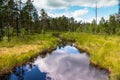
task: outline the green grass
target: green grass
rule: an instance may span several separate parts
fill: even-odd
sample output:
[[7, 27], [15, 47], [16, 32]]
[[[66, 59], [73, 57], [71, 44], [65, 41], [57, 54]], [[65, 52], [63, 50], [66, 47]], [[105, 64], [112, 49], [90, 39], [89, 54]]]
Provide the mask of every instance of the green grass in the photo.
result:
[[[70, 39], [74, 39], [76, 40], [75, 44], [80, 48], [84, 49], [88, 52], [90, 53], [90, 58], [92, 63], [97, 64], [102, 67], [107, 69], [111, 71], [111, 74], [112, 80], [119, 80], [120, 76], [120, 37], [118, 36], [112, 35], [114, 36], [96, 35], [85, 33], [66, 33], [64, 32], [61, 36], [62, 38], [72, 40]], [[51, 47], [56, 46], [58, 40], [57, 38], [52, 36], [53, 33], [51, 32], [45, 34], [40, 34], [30, 35], [22, 37], [12, 37], [11, 41], [8, 43], [5, 37], [1, 43], [0, 41], [0, 75], [4, 70], [4, 72], [12, 68], [17, 65], [19, 65], [25, 62], [26, 62], [36, 55], [40, 54], [38, 53], [40, 52]], [[61, 34], [60, 32], [59, 34]]]
[[7, 71], [13, 68], [14, 66], [19, 65], [25, 62], [26, 62], [32, 58], [37, 55], [42, 51], [48, 49], [52, 47], [55, 47], [58, 40], [57, 38], [53, 37], [51, 33], [48, 33], [43, 35], [41, 34], [29, 35], [25, 37], [12, 37], [10, 42], [6, 42], [8, 41], [6, 39], [1, 42], [0, 43], [0, 74], [2, 74], [2, 73]]
[[[107, 69], [111, 71], [111, 76], [113, 79], [114, 80], [118, 80], [118, 76], [120, 80], [120, 37], [118, 36], [113, 35], [113, 36], [96, 35], [85, 33], [64, 33], [62, 36], [62, 37], [67, 38], [77, 39], [76, 40], [75, 44], [78, 46], [78, 47], [83, 49], [90, 53], [90, 58], [92, 63], [97, 64], [102, 67]], [[115, 78], [116, 76], [117, 78], [117, 79]]]

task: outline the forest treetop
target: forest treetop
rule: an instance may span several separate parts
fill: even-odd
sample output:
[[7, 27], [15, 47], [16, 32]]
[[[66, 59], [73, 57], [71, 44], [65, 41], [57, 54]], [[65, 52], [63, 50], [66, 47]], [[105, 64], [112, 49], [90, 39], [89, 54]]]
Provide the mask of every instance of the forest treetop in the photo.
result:
[[[118, 20], [117, 20], [115, 15], [111, 15], [109, 19], [110, 20], [106, 20], [102, 17], [99, 23], [100, 24], [96, 24], [96, 21], [94, 20], [93, 19], [92, 23], [85, 23], [81, 21], [79, 21], [79, 22], [74, 19], [74, 17], [67, 17], [64, 15], [60, 17], [56, 17], [54, 18], [49, 16], [45, 10], [43, 9], [41, 9], [38, 13], [38, 11], [33, 4], [34, 3], [30, 0], [27, 0], [27, 2], [23, 4], [21, 1], [21, 0], [17, 3], [13, 0], [1, 0], [0, 5], [0, 40], [1, 40], [6, 36], [10, 41], [10, 37], [13, 36], [22, 36], [37, 33], [45, 33], [47, 31], [69, 31], [85, 32], [97, 34], [105, 34], [109, 35], [114, 34], [120, 34], [120, 24]], [[38, 15], [41, 14], [40, 16]]]

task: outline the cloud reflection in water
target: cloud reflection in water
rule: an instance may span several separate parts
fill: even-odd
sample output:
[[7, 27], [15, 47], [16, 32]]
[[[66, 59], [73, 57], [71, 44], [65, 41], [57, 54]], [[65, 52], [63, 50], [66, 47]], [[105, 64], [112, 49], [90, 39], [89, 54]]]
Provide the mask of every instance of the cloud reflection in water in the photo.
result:
[[[47, 72], [47, 77], [53, 78], [51, 79], [53, 80], [105, 80], [107, 76], [107, 75], [104, 71], [96, 70], [96, 69], [89, 66], [89, 58], [86, 53], [80, 54], [78, 54], [79, 52], [75, 47], [67, 46], [64, 48], [58, 49], [55, 51], [51, 53], [53, 54], [49, 54], [44, 58], [38, 57], [34, 64], [38, 66], [40, 71], [45, 72]], [[70, 51], [71, 50], [73, 51]]]

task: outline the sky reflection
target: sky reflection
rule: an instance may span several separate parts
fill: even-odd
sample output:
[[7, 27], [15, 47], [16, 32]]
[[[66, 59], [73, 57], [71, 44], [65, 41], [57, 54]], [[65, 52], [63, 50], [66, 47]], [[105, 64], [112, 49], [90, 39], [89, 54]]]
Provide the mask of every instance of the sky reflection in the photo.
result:
[[71, 54], [80, 54], [80, 52], [77, 48], [69, 46], [68, 44], [67, 46], [63, 47], [56, 47], [58, 48], [54, 51], [59, 51], [57, 52], [61, 51], [64, 51], [64, 53]]
[[108, 76], [108, 72], [107, 74], [104, 70], [99, 70], [89, 65], [89, 56], [85, 53], [80, 53], [80, 51], [74, 47], [68, 45], [64, 47], [59, 47], [54, 51], [50, 54], [47, 54], [44, 58], [39, 56], [38, 57], [34, 59], [34, 61], [29, 62], [24, 65], [16, 67], [13, 72], [9, 74], [2, 77], [0, 77], [0, 80], [106, 80]]
[[57, 48], [57, 50], [53, 51], [52, 54], [48, 54], [45, 58], [38, 57], [36, 61], [33, 63], [38, 66], [38, 67], [41, 72], [45, 72], [47, 73], [46, 76], [52, 78], [49, 80], [106, 80], [107, 74], [103, 71], [97, 70], [94, 68], [90, 66], [89, 65], [89, 58], [86, 53], [80, 54], [79, 53], [79, 52], [75, 47], [67, 46], [63, 48]]

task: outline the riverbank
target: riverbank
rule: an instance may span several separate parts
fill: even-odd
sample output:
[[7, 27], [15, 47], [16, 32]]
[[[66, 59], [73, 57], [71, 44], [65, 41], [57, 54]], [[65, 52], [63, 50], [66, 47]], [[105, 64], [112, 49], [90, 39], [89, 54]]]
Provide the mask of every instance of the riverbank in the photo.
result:
[[[113, 79], [111, 80], [116, 80], [120, 79], [120, 43], [120, 37], [118, 36], [112, 36], [96, 35], [85, 33], [62, 33], [61, 38], [63, 38], [67, 40], [68, 39], [72, 42], [76, 42], [74, 43], [78, 46], [77, 47], [84, 50], [90, 54], [91, 63], [95, 65], [95, 66], [99, 66], [102, 68], [109, 70], [111, 74], [110, 74]], [[7, 73], [5, 72], [10, 72], [15, 66], [20, 65], [30, 60], [30, 59], [36, 57], [34, 56], [41, 54], [39, 53], [44, 53], [45, 51], [49, 51], [51, 48], [56, 47], [58, 39], [59, 38], [54, 37], [54, 36], [58, 35], [57, 36], [59, 35], [55, 33], [53, 37], [52, 34], [53, 35], [52, 33], [48, 33], [46, 34], [37, 34], [24, 37], [18, 37], [20, 38], [13, 37], [10, 42], [6, 42], [8, 41], [5, 39], [1, 42], [0, 43], [0, 74]], [[43, 55], [44, 57], [44, 54]]]
[[11, 42], [6, 42], [8, 41], [4, 38], [5, 39], [1, 42], [0, 43], [0, 74], [3, 74], [9, 72], [16, 66], [22, 64], [26, 62], [37, 55], [41, 53], [44, 53], [45, 51], [49, 51], [50, 49], [55, 48], [58, 40], [57, 38], [53, 37], [51, 33], [46, 33], [48, 34], [40, 34], [30, 35], [30, 36], [28, 35], [24, 37], [12, 37], [10, 41]]
[[76, 40], [75, 45], [76, 43], [77, 47], [82, 49], [86, 51], [87, 52], [89, 52], [91, 61], [91, 63], [97, 66], [100, 66], [105, 69], [109, 70], [111, 77], [113, 80], [117, 80], [120, 79], [120, 37], [118, 36], [109, 36], [99, 35], [95, 35], [84, 33], [65, 33], [61, 36], [64, 38], [70, 39], [74, 39]]

